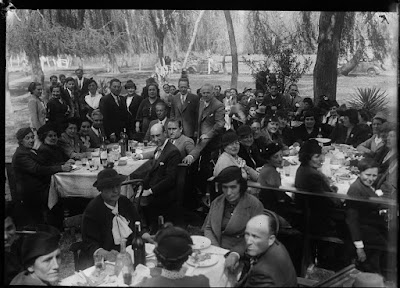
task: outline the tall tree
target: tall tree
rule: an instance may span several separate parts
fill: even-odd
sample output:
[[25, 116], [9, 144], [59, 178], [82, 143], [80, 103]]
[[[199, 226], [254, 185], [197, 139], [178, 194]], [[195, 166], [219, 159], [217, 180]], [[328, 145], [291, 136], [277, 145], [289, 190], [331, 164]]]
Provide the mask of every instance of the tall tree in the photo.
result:
[[201, 10], [195, 23], [195, 24], [191, 40], [189, 44], [189, 46], [185, 56], [184, 63], [183, 61], [182, 69], [185, 68], [186, 68], [187, 61], [190, 53], [191, 51], [196, 38], [197, 33], [199, 25], [200, 22], [203, 15], [205, 11], [206, 10]]
[[229, 10], [224, 10], [224, 13], [226, 20], [228, 32], [232, 58], [232, 67], [231, 84], [231, 88], [237, 88], [238, 74], [238, 58], [236, 42], [235, 38], [234, 29], [230, 12]]
[[319, 101], [319, 96], [324, 94], [329, 98], [334, 100], [336, 99], [337, 77], [337, 66], [339, 54], [341, 35], [344, 23], [345, 12], [321, 12], [320, 16], [319, 25], [318, 48], [316, 62], [313, 73], [314, 99], [314, 103], [317, 105]]

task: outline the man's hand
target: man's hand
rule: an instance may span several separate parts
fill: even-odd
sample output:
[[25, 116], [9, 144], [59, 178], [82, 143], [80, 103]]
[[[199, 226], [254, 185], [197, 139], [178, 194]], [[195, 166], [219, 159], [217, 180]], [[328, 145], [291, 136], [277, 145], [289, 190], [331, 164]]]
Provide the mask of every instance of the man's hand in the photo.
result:
[[148, 242], [148, 243], [155, 244], [156, 244], [156, 243], [155, 239], [154, 241], [155, 235], [150, 235], [150, 234], [146, 232], [142, 234], [142, 239]]
[[366, 260], [366, 256], [365, 252], [363, 248], [357, 248], [356, 250], [358, 258], [358, 259], [360, 262], [364, 262]]
[[209, 139], [208, 135], [204, 134], [203, 133], [200, 137], [200, 139], [201, 141], [207, 139]]
[[147, 190], [143, 190], [142, 197], [144, 197], [149, 196], [153, 194], [151, 190], [149, 189], [145, 189]]
[[70, 165], [75, 164], [75, 160], [74, 159], [70, 159], [63, 164], [72, 164]]
[[143, 159], [143, 155], [139, 153], [134, 153], [132, 156], [133, 159], [136, 160], [142, 160]]
[[271, 110], [275, 110], [273, 111], [277, 110], [277, 107], [276, 106], [271, 106]]
[[234, 271], [238, 268], [239, 264], [239, 258], [237, 254], [235, 253], [231, 253], [226, 257], [225, 262], [225, 270], [226, 268], [229, 272], [234, 273]]
[[191, 165], [194, 161], [193, 162], [194, 158], [194, 157], [190, 155], [187, 155], [184, 159], [183, 157], [182, 163], [189, 165]]

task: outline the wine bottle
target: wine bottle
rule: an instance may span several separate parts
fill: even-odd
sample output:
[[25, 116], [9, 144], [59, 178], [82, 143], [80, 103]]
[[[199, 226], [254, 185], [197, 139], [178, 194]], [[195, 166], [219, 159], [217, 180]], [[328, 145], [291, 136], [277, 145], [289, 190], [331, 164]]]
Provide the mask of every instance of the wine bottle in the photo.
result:
[[100, 159], [101, 163], [105, 169], [106, 165], [107, 167], [107, 145], [105, 144], [105, 140], [103, 136], [102, 138], [100, 148]]
[[128, 138], [129, 140], [128, 135], [126, 129], [127, 128], [123, 128], [123, 132], [125, 147], [125, 151], [129, 151]]
[[128, 276], [133, 274], [133, 265], [131, 256], [126, 251], [126, 241], [127, 241], [124, 237], [121, 241], [120, 247], [120, 251], [117, 255], [115, 264], [114, 273], [117, 277], [122, 271], [124, 280], [125, 282], [125, 279], [130, 282], [132, 278]]
[[159, 215], [158, 218], [158, 231], [162, 230], [164, 227], [164, 217], [161, 215]]
[[119, 141], [118, 143], [120, 148], [120, 153], [121, 157], [125, 157], [126, 155], [126, 148], [124, 138], [121, 132], [121, 136], [122, 136]]
[[137, 266], [139, 264], [145, 265], [146, 263], [146, 259], [145, 244], [141, 236], [141, 225], [140, 221], [136, 221], [135, 224], [135, 233], [134, 237], [132, 241], [132, 248], [134, 255], [134, 266], [135, 270]]

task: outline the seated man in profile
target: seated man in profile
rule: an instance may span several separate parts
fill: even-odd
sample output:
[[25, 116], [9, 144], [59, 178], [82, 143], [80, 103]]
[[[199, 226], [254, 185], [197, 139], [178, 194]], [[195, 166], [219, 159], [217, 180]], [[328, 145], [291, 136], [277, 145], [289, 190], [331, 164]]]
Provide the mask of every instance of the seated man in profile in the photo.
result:
[[181, 154], [182, 159], [188, 155], [194, 148], [195, 147], [193, 139], [188, 137], [183, 134], [182, 135], [183, 130], [182, 123], [180, 120], [175, 119], [171, 119], [168, 123], [168, 136], [170, 139], [171, 143], [175, 145], [177, 147]]
[[99, 109], [96, 109], [92, 111], [91, 116], [91, 117], [93, 121], [90, 131], [89, 129], [90, 143], [92, 144], [92, 148], [99, 148], [101, 144], [103, 136], [107, 145], [109, 142], [106, 137], [106, 136], [103, 125], [103, 116]]
[[236, 286], [239, 287], [297, 287], [297, 279], [296, 272], [290, 257], [284, 245], [275, 238], [278, 233], [278, 220], [269, 211], [267, 213], [255, 216], [249, 220], [246, 226], [245, 234], [246, 250], [245, 255], [240, 255], [233, 251], [227, 257], [225, 263], [225, 267], [232, 272], [238, 267], [239, 262], [239, 258], [244, 264], [243, 270], [239, 281]]

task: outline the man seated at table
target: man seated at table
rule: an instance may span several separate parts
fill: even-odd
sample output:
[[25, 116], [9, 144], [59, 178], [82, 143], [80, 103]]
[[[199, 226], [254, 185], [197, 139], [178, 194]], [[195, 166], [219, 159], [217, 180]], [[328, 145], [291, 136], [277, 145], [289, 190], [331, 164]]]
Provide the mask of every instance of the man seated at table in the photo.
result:
[[59, 248], [59, 243], [61, 236], [60, 232], [55, 227], [44, 225], [38, 225], [32, 234], [28, 234], [23, 240], [21, 248], [21, 254], [24, 270], [14, 277], [10, 284], [11, 285], [55, 286], [59, 279], [59, 273], [61, 258], [61, 252]]
[[91, 117], [93, 121], [91, 128], [88, 133], [90, 138], [90, 142], [92, 146], [92, 148], [99, 148], [101, 144], [103, 136], [106, 140], [107, 145], [109, 142], [106, 137], [106, 135], [104, 131], [103, 122], [103, 116], [100, 110], [96, 109], [92, 111], [91, 116]]
[[[239, 287], [297, 287], [297, 275], [291, 259], [284, 245], [278, 241], [276, 237], [279, 229], [279, 222], [275, 214], [265, 209], [263, 214], [255, 216], [247, 222], [245, 233], [246, 250], [245, 254], [240, 255], [240, 259], [244, 264], [243, 270], [239, 281], [236, 286]], [[225, 266], [231, 273], [237, 269], [239, 262], [239, 258], [237, 253], [231, 252], [226, 259]]]
[[163, 125], [166, 131], [169, 120], [167, 116], [167, 112], [168, 112], [166, 103], [162, 101], [159, 101], [155, 106], [155, 107], [157, 118], [156, 120], [152, 120], [149, 125], [149, 127], [143, 139], [149, 141], [150, 139], [150, 130], [153, 125], [158, 123]]
[[103, 255], [105, 260], [114, 262], [120, 248], [121, 238], [127, 239], [127, 243], [131, 242], [133, 237], [134, 223], [140, 220], [139, 214], [131, 201], [121, 194], [121, 183], [126, 180], [126, 176], [118, 174], [114, 169], [108, 167], [98, 173], [97, 177], [97, 181], [93, 184], [101, 193], [88, 204], [83, 214], [82, 225], [82, 234], [83, 246], [81, 254], [82, 267], [88, 267], [93, 265], [93, 254], [99, 254]]
[[[147, 201], [148, 206], [142, 207], [148, 224], [151, 232], [157, 227], [157, 217], [160, 215], [165, 215], [169, 210], [170, 212], [174, 199], [174, 192], [178, 165], [181, 161], [181, 155], [178, 149], [171, 143], [167, 137], [167, 133], [163, 125], [157, 123], [152, 126], [150, 130], [152, 141], [156, 143], [157, 147], [151, 159], [150, 169], [144, 179], [143, 192], [142, 197], [146, 197], [144, 201]], [[144, 154], [134, 154], [134, 159], [143, 159]], [[151, 152], [147, 152], [145, 156], [148, 157]]]
[[136, 286], [143, 287], [210, 287], [209, 280], [206, 276], [202, 275], [190, 276], [185, 275], [187, 268], [182, 266], [184, 264], [192, 253], [192, 240], [188, 232], [181, 228], [170, 226], [160, 231], [156, 236], [157, 245], [154, 252], [158, 261], [162, 265], [161, 275], [155, 276], [151, 278], [146, 278], [139, 284]]
[[173, 144], [177, 147], [181, 154], [181, 159], [182, 159], [188, 155], [194, 148], [195, 147], [193, 139], [186, 136], [186, 135], [182, 134], [183, 130], [182, 123], [180, 120], [174, 119], [170, 119], [167, 126], [168, 131], [168, 135], [171, 142]]

